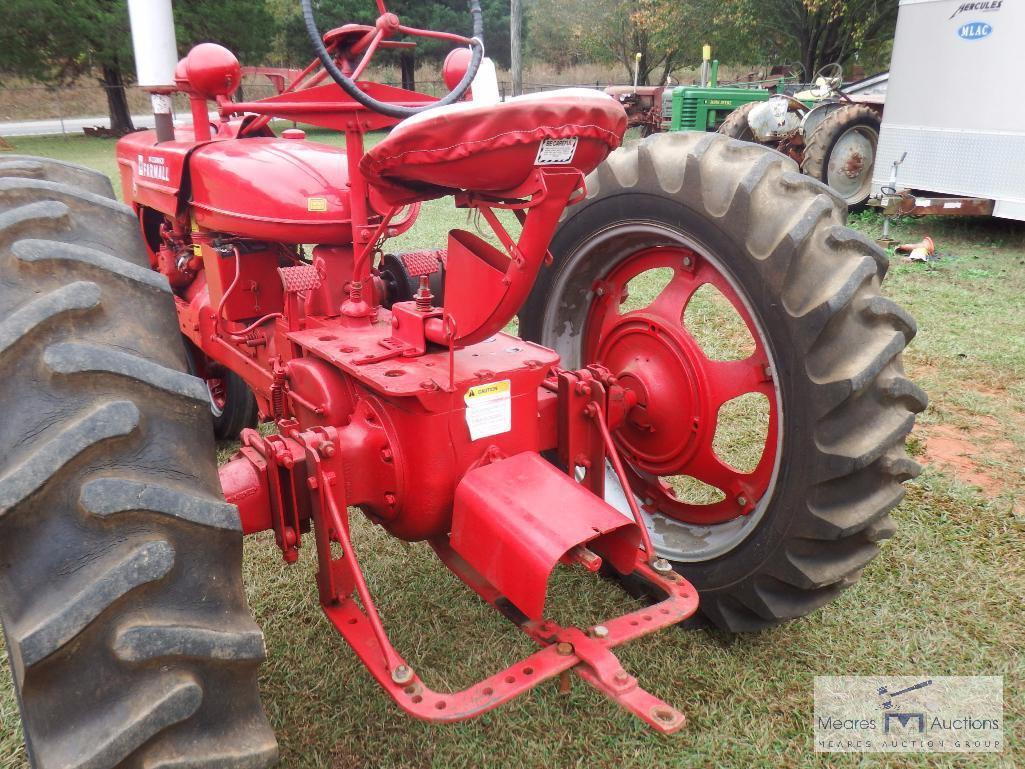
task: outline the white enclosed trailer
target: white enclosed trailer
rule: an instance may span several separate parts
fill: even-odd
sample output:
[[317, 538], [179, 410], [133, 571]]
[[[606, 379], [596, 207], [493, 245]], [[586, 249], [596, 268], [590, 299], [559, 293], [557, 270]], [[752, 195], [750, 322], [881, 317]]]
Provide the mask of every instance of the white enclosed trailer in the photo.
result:
[[901, 0], [886, 100], [873, 177], [873, 193], [889, 185], [894, 162], [904, 158], [897, 171], [896, 188], [926, 193], [993, 200], [993, 216], [1025, 220], [1025, 0], [989, 0], [981, 3], [958, 0]]

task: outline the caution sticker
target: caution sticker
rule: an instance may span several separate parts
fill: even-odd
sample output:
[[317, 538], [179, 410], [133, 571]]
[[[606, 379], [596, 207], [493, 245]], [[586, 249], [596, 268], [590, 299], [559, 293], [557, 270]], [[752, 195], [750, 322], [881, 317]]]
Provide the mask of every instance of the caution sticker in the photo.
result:
[[496, 382], [478, 385], [468, 389], [464, 396], [466, 406], [465, 417], [472, 441], [508, 432], [511, 430], [511, 384], [509, 379]]
[[309, 197], [307, 200], [307, 204], [308, 212], [326, 212], [328, 209], [327, 199], [322, 197]]
[[578, 141], [577, 137], [559, 139], [546, 139], [541, 142], [535, 161], [535, 166], [543, 165], [566, 164], [573, 160]]

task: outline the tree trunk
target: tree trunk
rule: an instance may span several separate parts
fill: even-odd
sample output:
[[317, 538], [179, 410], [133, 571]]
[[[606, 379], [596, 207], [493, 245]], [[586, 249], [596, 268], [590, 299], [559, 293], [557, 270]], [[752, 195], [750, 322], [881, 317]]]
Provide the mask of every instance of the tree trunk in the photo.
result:
[[102, 66], [102, 83], [107, 99], [111, 132], [119, 136], [135, 131], [128, 103], [123, 79], [120, 69], [117, 65], [106, 65]]
[[[646, 51], [639, 51], [641, 54], [641, 58], [639, 62], [635, 61], [635, 66], [638, 67], [637, 86], [645, 86], [649, 84], [650, 70], [649, 59]], [[633, 73], [630, 74], [633, 78]]]
[[662, 73], [661, 80], [656, 85], [661, 86], [665, 86], [669, 79], [672, 70], [675, 64], [675, 60], [676, 52], [672, 52], [667, 55], [662, 68]]
[[521, 95], [523, 91], [522, 68], [522, 0], [511, 0], [510, 17], [510, 47], [512, 90], [513, 96]]
[[407, 90], [416, 91], [415, 76], [415, 55], [413, 51], [400, 51], [399, 59], [401, 75], [402, 88]]

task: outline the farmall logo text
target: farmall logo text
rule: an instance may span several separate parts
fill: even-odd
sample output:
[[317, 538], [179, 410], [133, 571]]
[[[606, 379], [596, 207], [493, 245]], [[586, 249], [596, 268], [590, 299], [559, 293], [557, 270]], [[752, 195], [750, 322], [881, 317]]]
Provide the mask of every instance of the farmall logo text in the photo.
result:
[[165, 163], [165, 159], [158, 156], [149, 156], [145, 158], [140, 153], [137, 157], [137, 172], [140, 177], [169, 182], [169, 170]]
[[1002, 5], [1002, 0], [990, 0], [986, 2], [978, 2], [964, 3], [959, 6], [949, 18], [950, 20], [963, 13], [970, 12], [975, 12], [998, 11]]

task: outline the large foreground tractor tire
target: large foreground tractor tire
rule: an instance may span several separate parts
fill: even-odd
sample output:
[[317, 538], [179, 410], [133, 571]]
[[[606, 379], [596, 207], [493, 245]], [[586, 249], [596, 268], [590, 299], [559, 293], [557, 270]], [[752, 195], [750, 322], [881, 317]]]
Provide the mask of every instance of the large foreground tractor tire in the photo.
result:
[[42, 769], [100, 769], [122, 767], [211, 769], [266, 767], [276, 760], [276, 744], [258, 698], [257, 673], [266, 648], [245, 600], [241, 578], [242, 537], [237, 511], [220, 496], [205, 385], [185, 373], [184, 352], [167, 281], [148, 267], [136, 220], [129, 209], [114, 201], [109, 181], [99, 173], [47, 159], [0, 157], [0, 372], [0, 615], [31, 764]]
[[[896, 527], [887, 513], [903, 498], [902, 483], [920, 470], [905, 454], [904, 441], [927, 398], [904, 374], [900, 353], [916, 333], [913, 318], [879, 291], [888, 261], [871, 241], [845, 227], [845, 206], [829, 188], [799, 173], [795, 163], [777, 152], [715, 134], [661, 134], [615, 152], [587, 180], [587, 199], [568, 210], [550, 247], [555, 263], [542, 274], [519, 319], [524, 336], [556, 349], [569, 369], [596, 362], [607, 367], [639, 401], [614, 434], [634, 493], [647, 517], [654, 547], [700, 590], [703, 616], [731, 631], [755, 630], [811, 612], [854, 583]], [[606, 471], [607, 500], [627, 511], [623, 487]]]
[[807, 137], [802, 166], [804, 173], [830, 186], [851, 208], [863, 204], [869, 196], [881, 122], [880, 114], [867, 105], [850, 103], [829, 113]]

